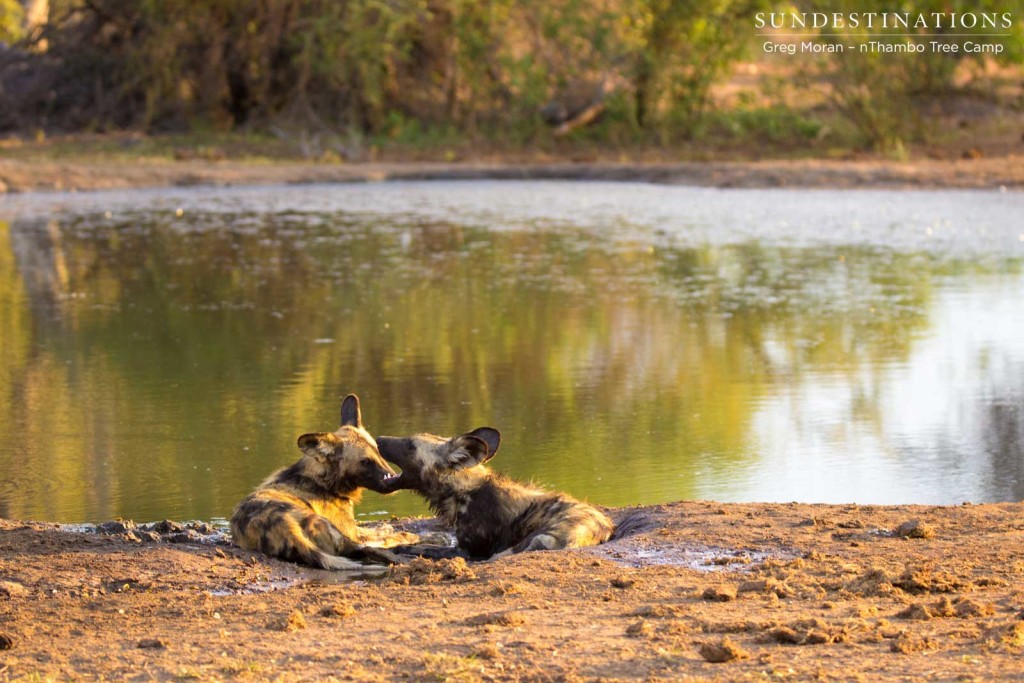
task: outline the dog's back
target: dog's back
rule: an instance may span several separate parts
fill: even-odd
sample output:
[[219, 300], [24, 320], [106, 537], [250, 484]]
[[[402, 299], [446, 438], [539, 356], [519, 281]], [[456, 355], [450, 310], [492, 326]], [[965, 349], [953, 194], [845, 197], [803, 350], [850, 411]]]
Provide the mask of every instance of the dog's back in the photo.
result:
[[490, 557], [503, 552], [515, 553], [534, 550], [549, 550], [601, 544], [610, 538], [613, 528], [611, 520], [599, 510], [564, 493], [545, 491], [488, 471], [480, 485], [454, 497], [465, 500], [453, 523], [461, 546], [473, 557]]
[[507, 552], [577, 547], [601, 543], [609, 539], [613, 531], [612, 521], [599, 510], [564, 493], [544, 491], [493, 472], [483, 464], [493, 456], [500, 443], [500, 434], [492, 428], [482, 428], [451, 439], [425, 434], [402, 438], [378, 437], [378, 446], [383, 457], [402, 468], [402, 474], [389, 482], [390, 489], [409, 488], [421, 493], [442, 520], [454, 527], [460, 548], [471, 557], [484, 558]]

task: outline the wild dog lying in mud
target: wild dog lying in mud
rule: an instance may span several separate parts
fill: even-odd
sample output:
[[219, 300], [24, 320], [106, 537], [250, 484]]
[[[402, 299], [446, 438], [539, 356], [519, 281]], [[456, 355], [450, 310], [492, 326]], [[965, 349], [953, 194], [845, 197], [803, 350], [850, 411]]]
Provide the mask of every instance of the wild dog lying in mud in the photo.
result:
[[419, 434], [408, 437], [378, 437], [377, 441], [381, 456], [403, 469], [399, 477], [389, 479], [385, 485], [388, 490], [413, 489], [423, 496], [441, 520], [455, 529], [458, 548], [422, 545], [394, 547], [394, 552], [418, 554], [435, 558], [461, 556], [477, 559], [486, 559], [529, 550], [570, 548], [599, 544], [609, 539], [613, 531], [612, 521], [602, 512], [563, 493], [546, 491], [513, 480], [486, 467], [484, 463], [494, 456], [500, 444], [500, 434], [496, 429], [484, 427], [450, 439], [429, 434]]
[[419, 538], [413, 534], [396, 534], [390, 538], [382, 538], [358, 527], [352, 511], [364, 488], [387, 493], [386, 483], [398, 477], [380, 455], [373, 437], [363, 428], [358, 397], [350, 395], [344, 399], [341, 409], [341, 426], [334, 433], [312, 433], [299, 436], [298, 445], [304, 454], [299, 461], [272, 474], [253, 492], [240, 502], [232, 515], [231, 528], [233, 539], [239, 546], [283, 559], [325, 569], [367, 569], [358, 559], [391, 564], [400, 561], [394, 554], [374, 546], [416, 542]]

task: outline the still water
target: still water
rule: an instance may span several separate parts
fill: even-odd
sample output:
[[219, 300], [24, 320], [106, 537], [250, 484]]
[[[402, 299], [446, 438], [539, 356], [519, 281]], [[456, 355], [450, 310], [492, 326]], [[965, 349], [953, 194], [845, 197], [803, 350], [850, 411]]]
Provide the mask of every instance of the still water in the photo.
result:
[[[222, 517], [269, 472], [296, 459], [298, 434], [335, 428], [341, 396], [359, 393], [367, 427], [376, 434], [456, 433], [487, 424], [501, 429], [504, 442], [493, 466], [604, 505], [625, 505], [679, 500], [938, 503], [1020, 500], [1024, 486], [1024, 194], [1009, 192], [924, 192], [719, 190], [623, 183], [535, 182], [426, 182], [416, 183], [24, 195], [0, 198], [0, 516], [61, 521]], [[368, 517], [425, 512], [413, 493], [367, 497], [359, 510]]]

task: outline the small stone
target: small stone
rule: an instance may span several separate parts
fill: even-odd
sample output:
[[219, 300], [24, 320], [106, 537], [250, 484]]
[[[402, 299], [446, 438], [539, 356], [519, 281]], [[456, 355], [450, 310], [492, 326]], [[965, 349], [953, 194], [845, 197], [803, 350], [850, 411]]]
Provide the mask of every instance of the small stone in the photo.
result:
[[183, 526], [175, 521], [169, 520], [164, 520], [153, 525], [151, 530], [159, 534], [164, 534], [177, 533], [183, 531]]
[[23, 597], [29, 595], [29, 589], [19, 583], [8, 581], [0, 581], [0, 595], [8, 598]]
[[295, 610], [286, 617], [279, 618], [273, 621], [269, 624], [269, 629], [287, 632], [293, 632], [307, 628], [306, 620], [299, 611]]
[[865, 524], [859, 519], [854, 519], [846, 521], [840, 522], [836, 526], [843, 529], [861, 529], [865, 528]]
[[630, 614], [630, 616], [653, 618], [667, 618], [680, 616], [683, 611], [679, 606], [675, 605], [658, 604], [656, 605], [646, 605], [639, 608]]
[[193, 522], [188, 524], [188, 529], [194, 531], [203, 536], [211, 536], [215, 531], [213, 526], [205, 522]]
[[928, 608], [933, 617], [951, 617], [956, 616], [956, 611], [952, 602], [948, 596], [943, 596], [935, 603]]
[[166, 644], [163, 640], [154, 638], [144, 639], [138, 641], [137, 648], [144, 649], [161, 649], [166, 648]]
[[1000, 643], [1015, 649], [1024, 647], [1024, 623], [1020, 622], [1016, 622], [1008, 624], [998, 625], [991, 628], [985, 634], [984, 639], [991, 645]]
[[611, 585], [616, 588], [622, 589], [626, 589], [630, 588], [634, 586], [636, 582], [634, 579], [623, 577], [615, 577], [610, 580]]
[[356, 612], [355, 608], [351, 605], [344, 602], [340, 602], [321, 607], [319, 614], [324, 617], [335, 618], [343, 618], [354, 615]]
[[202, 543], [202, 536], [193, 529], [187, 529], [185, 531], [168, 535], [167, 540], [168, 542], [177, 544], [182, 543]]
[[955, 606], [955, 616], [962, 618], [966, 618], [986, 616], [992, 616], [995, 612], [995, 607], [991, 604], [981, 604], [969, 599], [960, 599]]
[[933, 615], [926, 605], [915, 603], [909, 606], [897, 614], [897, 618], [926, 621], [932, 619]]
[[117, 579], [105, 582], [104, 588], [111, 593], [126, 593], [133, 590], [147, 588], [135, 578], [125, 578]]
[[737, 595], [735, 587], [727, 586], [720, 586], [716, 587], [709, 587], [703, 592], [702, 597], [704, 600], [724, 602], [735, 600]]
[[790, 591], [786, 585], [774, 578], [759, 580], [750, 580], [741, 582], [737, 589], [737, 593], [747, 593], [751, 592], [764, 593], [773, 593], [780, 598], [786, 598]]
[[4, 633], [0, 633], [0, 651], [13, 649], [14, 645], [14, 641], [13, 637], [9, 635]]
[[135, 529], [137, 525], [131, 520], [119, 519], [98, 524], [96, 528], [98, 532], [111, 535], [124, 534]]
[[776, 642], [790, 644], [799, 644], [803, 641], [803, 637], [791, 628], [784, 626], [780, 626], [773, 629], [769, 633], [769, 637]]
[[626, 630], [626, 635], [633, 637], [642, 637], [650, 635], [653, 629], [649, 623], [643, 620], [639, 620], [629, 625]]
[[514, 610], [485, 613], [477, 615], [466, 620], [466, 624], [482, 626], [520, 627], [526, 622], [525, 618], [521, 612]]
[[908, 654], [918, 652], [922, 652], [937, 649], [937, 644], [928, 637], [920, 638], [904, 634], [891, 641], [890, 650], [897, 653]]
[[803, 643], [812, 645], [817, 644], [826, 644], [834, 642], [834, 637], [829, 633], [819, 630], [810, 630], [804, 639]]
[[750, 657], [748, 653], [737, 645], [727, 637], [722, 639], [719, 643], [705, 642], [700, 644], [698, 648], [699, 654], [707, 661], [713, 663], [722, 663], [738, 659], [744, 659]]
[[893, 534], [896, 536], [906, 538], [927, 539], [935, 536], [935, 530], [930, 526], [918, 520], [908, 520], [897, 527]]
[[444, 559], [435, 561], [424, 558], [416, 558], [407, 563], [392, 567], [386, 579], [390, 582], [416, 585], [433, 584], [447, 582], [460, 583], [474, 581], [478, 578], [476, 574], [469, 566], [464, 558], [459, 557], [451, 559]]
[[485, 643], [485, 644], [479, 646], [473, 653], [476, 657], [488, 660], [497, 660], [502, 657], [502, 653], [500, 649], [500, 644]]

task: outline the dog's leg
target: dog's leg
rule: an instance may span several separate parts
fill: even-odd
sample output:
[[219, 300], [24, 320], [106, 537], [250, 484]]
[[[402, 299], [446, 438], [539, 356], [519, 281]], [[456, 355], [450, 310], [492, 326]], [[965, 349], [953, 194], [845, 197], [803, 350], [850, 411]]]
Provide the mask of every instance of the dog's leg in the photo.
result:
[[359, 558], [376, 563], [381, 563], [390, 565], [395, 564], [402, 564], [407, 562], [409, 558], [402, 558], [391, 550], [371, 546], [359, 545], [348, 551], [347, 555], [351, 557]]
[[514, 546], [489, 557], [485, 562], [492, 562], [518, 553], [539, 550], [551, 550], [560, 549], [566, 547], [565, 543], [549, 533], [540, 532], [536, 532]]
[[360, 567], [366, 566], [353, 561], [360, 560], [381, 564], [400, 564], [403, 560], [394, 554], [382, 549], [368, 547], [346, 536], [329, 521], [319, 515], [309, 514], [302, 522], [303, 532], [328, 556], [333, 556], [341, 559], [350, 558], [346, 561]]
[[452, 559], [456, 558], [471, 559], [469, 555], [463, 550], [457, 547], [437, 545], [419, 544], [395, 546], [390, 549], [393, 552], [400, 555], [410, 555], [434, 560], [441, 559]]
[[387, 572], [387, 567], [383, 565], [367, 565], [345, 557], [330, 555], [326, 553], [320, 552], [317, 555], [317, 560], [322, 568], [332, 570], [340, 570], [357, 572], [369, 575], [377, 575]]
[[565, 541], [547, 532], [536, 532], [514, 546], [511, 550], [514, 553], [525, 552], [539, 550], [554, 550], [564, 548], [566, 545]]
[[371, 529], [360, 527], [358, 531], [359, 540], [362, 545], [367, 546], [383, 548], [389, 548], [399, 545], [415, 544], [421, 542], [420, 537], [415, 534], [408, 532], [396, 532], [392, 530], [388, 531], [380, 529]]
[[[277, 533], [278, 542], [276, 547], [263, 549], [275, 556], [296, 561], [312, 567], [331, 570], [358, 571], [365, 573], [379, 573], [387, 570], [382, 567], [368, 566], [331, 552], [329, 529], [333, 529], [333, 525], [316, 515], [307, 515], [297, 520], [295, 516], [289, 516], [282, 520], [282, 528], [288, 530], [285, 534]], [[329, 545], [326, 550], [323, 545]]]

